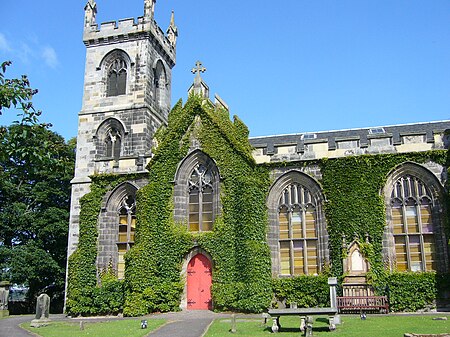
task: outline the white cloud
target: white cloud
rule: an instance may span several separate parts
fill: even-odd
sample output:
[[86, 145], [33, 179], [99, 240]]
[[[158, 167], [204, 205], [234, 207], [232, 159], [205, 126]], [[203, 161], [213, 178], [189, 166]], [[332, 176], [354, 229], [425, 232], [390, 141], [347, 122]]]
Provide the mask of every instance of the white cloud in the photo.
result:
[[33, 52], [32, 48], [26, 43], [22, 42], [20, 44], [20, 48], [18, 48], [15, 52], [20, 59], [24, 64], [30, 64], [31, 60], [33, 57]]
[[6, 38], [1, 32], [0, 35], [0, 51], [4, 51], [9, 52], [12, 50], [9, 44], [9, 43]]
[[44, 48], [41, 55], [47, 65], [53, 69], [57, 67], [59, 63], [57, 55], [55, 51], [52, 47], [47, 46], [47, 47]]

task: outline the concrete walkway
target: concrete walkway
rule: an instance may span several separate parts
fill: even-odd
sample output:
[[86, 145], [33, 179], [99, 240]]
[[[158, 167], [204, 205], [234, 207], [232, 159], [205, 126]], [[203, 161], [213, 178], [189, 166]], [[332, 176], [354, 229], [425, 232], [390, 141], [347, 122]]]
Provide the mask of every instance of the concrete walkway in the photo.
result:
[[210, 311], [183, 311], [183, 312], [154, 315], [149, 316], [148, 318], [162, 318], [167, 320], [167, 323], [155, 331], [146, 336], [151, 337], [156, 336], [159, 337], [202, 337], [214, 319], [232, 316], [230, 314], [214, 313]]
[[24, 315], [20, 316], [13, 316], [6, 318], [0, 320], [0, 337], [29, 337], [34, 335], [26, 331], [19, 327], [19, 324], [26, 322], [31, 322], [32, 319], [34, 319], [34, 315]]
[[[232, 314], [224, 313], [216, 313], [209, 311], [182, 311], [182, 312], [158, 314], [149, 315], [142, 318], [124, 318], [127, 319], [166, 319], [166, 324], [146, 336], [150, 337], [202, 337], [213, 320], [220, 318], [230, 318]], [[26, 322], [31, 322], [35, 315], [24, 315], [22, 316], [13, 316], [6, 318], [0, 320], [0, 337], [25, 337], [36, 336], [19, 327], [19, 324]], [[63, 315], [50, 315], [51, 321], [59, 321], [78, 322], [82, 320], [86, 322], [116, 320], [121, 318], [111, 317], [107, 317], [76, 319], [67, 318]], [[245, 315], [260, 319], [261, 315]]]

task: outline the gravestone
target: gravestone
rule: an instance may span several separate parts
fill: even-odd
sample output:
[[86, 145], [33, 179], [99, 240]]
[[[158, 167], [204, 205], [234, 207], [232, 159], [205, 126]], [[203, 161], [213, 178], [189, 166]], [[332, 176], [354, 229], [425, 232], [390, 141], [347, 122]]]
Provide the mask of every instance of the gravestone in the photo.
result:
[[0, 283], [0, 318], [9, 316], [8, 304], [10, 283], [7, 281], [3, 281], [1, 282]]
[[50, 321], [49, 317], [50, 297], [46, 294], [42, 294], [37, 298], [36, 307], [36, 312], [35, 319], [31, 321], [31, 322], [30, 326], [33, 327], [37, 327], [36, 328], [48, 325]]

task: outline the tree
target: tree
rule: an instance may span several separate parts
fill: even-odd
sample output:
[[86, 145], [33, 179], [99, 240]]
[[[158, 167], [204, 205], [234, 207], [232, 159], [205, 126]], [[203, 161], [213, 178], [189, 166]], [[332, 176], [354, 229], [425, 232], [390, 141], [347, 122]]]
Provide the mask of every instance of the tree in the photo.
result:
[[49, 124], [39, 123], [38, 117], [41, 113], [35, 110], [30, 100], [37, 91], [30, 88], [27, 78], [23, 75], [21, 80], [5, 80], [4, 75], [7, 64], [3, 63], [0, 75], [0, 114], [2, 109], [15, 107], [21, 110], [21, 122], [14, 122], [11, 126], [0, 128], [0, 279], [7, 279], [15, 283], [29, 285], [29, 296], [32, 301], [36, 294], [43, 289], [50, 290], [62, 299], [65, 275], [67, 238], [70, 206], [70, 180], [73, 175], [74, 165], [74, 141], [65, 142], [63, 138], [49, 129]]
[[0, 262], [1, 276], [19, 284], [27, 284], [30, 288], [29, 293], [31, 297], [44, 288], [50, 286], [60, 293], [64, 290], [64, 273], [66, 262], [66, 253], [70, 203], [70, 180], [73, 175], [74, 165], [74, 148], [66, 143], [62, 137], [40, 125], [26, 125], [18, 124], [6, 128], [0, 138]]
[[0, 116], [4, 110], [12, 107], [17, 108], [23, 111], [21, 115], [24, 122], [28, 122], [37, 123], [37, 119], [41, 112], [36, 110], [33, 106], [32, 101], [33, 96], [38, 93], [38, 90], [31, 88], [27, 75], [22, 75], [20, 79], [9, 79], [5, 78], [6, 68], [11, 65], [12, 61], [4, 61], [0, 67]]

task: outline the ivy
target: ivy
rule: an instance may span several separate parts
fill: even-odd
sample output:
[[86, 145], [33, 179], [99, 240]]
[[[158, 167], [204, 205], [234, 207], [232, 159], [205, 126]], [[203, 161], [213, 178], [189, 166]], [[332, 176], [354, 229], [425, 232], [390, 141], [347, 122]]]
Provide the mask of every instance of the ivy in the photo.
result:
[[92, 291], [98, 287], [98, 281], [96, 264], [97, 250], [97, 239], [98, 235], [97, 226], [98, 219], [101, 209], [101, 203], [106, 192], [113, 189], [121, 183], [130, 180], [136, 180], [146, 174], [141, 174], [123, 175], [104, 174], [91, 176], [92, 182], [90, 187], [91, 192], [83, 196], [80, 200], [81, 209], [79, 223], [79, 241], [77, 249], [69, 258], [66, 312], [72, 315], [85, 315], [106, 313], [102, 310], [97, 310], [93, 304], [94, 298]]
[[[149, 184], [138, 191], [137, 200], [137, 243], [126, 256], [126, 297], [124, 314], [133, 316], [155, 311], [178, 310], [185, 280], [181, 279], [181, 270], [183, 259], [194, 247], [200, 247], [211, 255], [214, 264], [212, 294], [215, 308], [219, 310], [233, 310], [259, 312], [269, 305], [271, 297], [270, 290], [270, 252], [265, 239], [267, 219], [265, 200], [269, 184], [268, 171], [257, 167], [251, 155], [251, 147], [248, 141], [248, 129], [237, 117], [231, 122], [227, 111], [214, 108], [200, 98], [192, 95], [184, 106], [179, 101], [170, 114], [168, 126], [157, 133], [158, 147], [149, 166]], [[192, 233], [187, 231], [186, 223], [176, 223], [173, 219], [173, 182], [179, 162], [187, 155], [193, 138], [199, 142], [201, 150], [215, 161], [220, 171], [221, 215], [215, 219], [212, 232], [202, 233]]]
[[413, 273], [397, 273], [387, 274], [384, 282], [379, 282], [385, 284], [385, 295], [389, 297], [390, 309], [392, 311], [416, 311], [420, 309], [428, 309], [435, 308], [438, 300], [445, 294], [440, 293], [445, 289], [449, 289], [449, 285], [448, 283], [450, 279], [449, 275], [438, 275], [432, 272], [422, 273]]
[[[298, 307], [328, 307], [330, 302], [328, 279], [328, 275], [324, 274], [325, 275], [313, 276], [299, 276], [290, 278], [274, 279], [272, 285], [275, 301], [289, 305], [294, 302], [297, 303]], [[276, 306], [277, 302], [272, 305]]]
[[[137, 179], [132, 175], [100, 175], [92, 177], [91, 192], [81, 199], [80, 230], [79, 246], [69, 259], [68, 312], [74, 314], [116, 312], [120, 306], [109, 297], [112, 291], [122, 292], [123, 313], [131, 317], [157, 311], [178, 311], [186, 280], [182, 278], [182, 267], [184, 259], [193, 248], [198, 247], [207, 252], [213, 259], [213, 278], [212, 295], [215, 309], [249, 312], [260, 312], [269, 306], [272, 300], [294, 302], [303, 307], [329, 306], [328, 274], [343, 277], [343, 235], [350, 241], [355, 238], [360, 242], [362, 251], [370, 264], [369, 281], [379, 294], [389, 294], [392, 310], [417, 310], [433, 303], [449, 285], [448, 277], [431, 273], [389, 273], [382, 262], [382, 241], [386, 220], [384, 200], [381, 193], [389, 173], [402, 163], [409, 161], [419, 163], [433, 162], [448, 167], [450, 155], [442, 150], [414, 153], [367, 155], [309, 161], [256, 165], [252, 157], [247, 128], [236, 116], [232, 122], [227, 111], [215, 108], [199, 97], [191, 96], [184, 106], [180, 100], [169, 114], [168, 125], [159, 129], [155, 135], [157, 146], [148, 167], [148, 184], [137, 192], [136, 204], [137, 220], [135, 245], [125, 256], [126, 266], [124, 283], [98, 284], [96, 267], [97, 241], [97, 223], [104, 194], [123, 181]], [[269, 172], [280, 167], [305, 168], [309, 165], [319, 165], [322, 176], [320, 182], [325, 198], [324, 210], [328, 228], [331, 267], [321, 275], [272, 280], [270, 252], [266, 239], [267, 219], [266, 197], [271, 183]], [[215, 161], [220, 172], [220, 190], [221, 212], [216, 218], [211, 232], [201, 233], [188, 232], [186, 223], [174, 222], [174, 178], [179, 164], [188, 154], [194, 143], [198, 143], [201, 150]], [[89, 297], [106, 300], [105, 308]], [[424, 290], [417, 299], [417, 287]]]
[[342, 263], [342, 241], [344, 236], [350, 241], [356, 237], [362, 243], [368, 233], [371, 246], [366, 247], [369, 253], [367, 257], [373, 273], [378, 274], [386, 272], [382, 259], [382, 241], [384, 228], [386, 224], [386, 213], [383, 196], [381, 192], [386, 183], [389, 173], [402, 163], [409, 161], [420, 163], [431, 161], [445, 166], [446, 151], [438, 150], [425, 152], [397, 154], [363, 155], [332, 159], [326, 159], [319, 161], [323, 177], [321, 182], [326, 199], [325, 212], [330, 240], [330, 246], [332, 266], [332, 273], [339, 276], [343, 274]]

